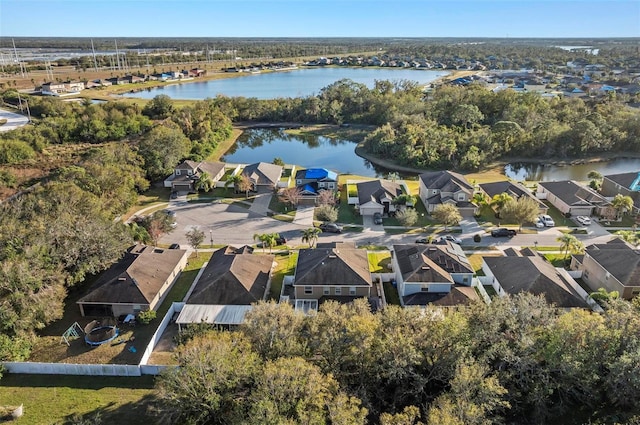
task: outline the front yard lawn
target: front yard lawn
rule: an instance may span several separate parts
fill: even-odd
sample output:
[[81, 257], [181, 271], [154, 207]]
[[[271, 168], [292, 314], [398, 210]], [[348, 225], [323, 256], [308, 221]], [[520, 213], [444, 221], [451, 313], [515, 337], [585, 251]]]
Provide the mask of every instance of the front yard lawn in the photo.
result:
[[554, 221], [556, 226], [563, 226], [570, 227], [574, 228], [580, 226], [572, 220], [567, 218], [555, 207], [552, 204], [545, 200], [544, 203], [549, 208], [547, 214], [552, 217]]

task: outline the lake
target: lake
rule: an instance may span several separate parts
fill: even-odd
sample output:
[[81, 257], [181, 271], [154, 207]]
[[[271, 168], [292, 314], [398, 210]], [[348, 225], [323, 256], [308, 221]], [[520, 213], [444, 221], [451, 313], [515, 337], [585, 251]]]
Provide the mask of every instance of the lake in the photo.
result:
[[282, 129], [250, 129], [243, 132], [234, 145], [224, 156], [221, 160], [225, 162], [234, 163], [272, 162], [274, 158], [279, 157], [287, 164], [294, 164], [306, 168], [326, 168], [344, 174], [348, 173], [371, 177], [386, 177], [390, 170], [375, 166], [368, 161], [355, 154], [356, 143], [348, 140], [337, 140], [321, 136], [307, 135], [301, 136], [288, 134]]
[[604, 175], [640, 171], [640, 158], [617, 158], [607, 161], [563, 166], [546, 164], [528, 163], [514, 163], [506, 165], [504, 169], [504, 174], [508, 177], [515, 180], [553, 181], [566, 180], [574, 180], [583, 181], [588, 180], [587, 175], [590, 171], [597, 171]]
[[302, 68], [288, 71], [268, 72], [256, 74], [247, 74], [240, 77], [166, 85], [124, 95], [130, 97], [150, 99], [160, 94], [165, 94], [174, 99], [198, 100], [215, 97], [219, 94], [231, 97], [254, 97], [260, 99], [271, 99], [283, 97], [304, 97], [319, 94], [321, 89], [341, 79], [349, 79], [373, 88], [376, 80], [388, 80], [392, 81], [407, 80], [415, 81], [422, 85], [426, 85], [440, 77], [448, 75], [448, 71], [437, 71], [408, 69], [376, 68], [319, 67], [315, 68]]

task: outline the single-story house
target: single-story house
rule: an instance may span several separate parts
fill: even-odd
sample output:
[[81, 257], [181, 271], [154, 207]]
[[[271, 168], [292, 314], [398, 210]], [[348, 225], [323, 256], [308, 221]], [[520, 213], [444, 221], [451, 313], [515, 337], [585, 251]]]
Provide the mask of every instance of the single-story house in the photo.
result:
[[615, 211], [610, 205], [609, 201], [604, 197], [590, 188], [584, 186], [572, 180], [564, 180], [566, 181], [544, 182], [539, 182], [536, 196], [540, 199], [546, 199], [562, 213], [577, 216], [581, 215], [588, 216], [595, 214], [605, 217], [615, 217]]
[[419, 195], [428, 212], [432, 213], [438, 205], [448, 203], [456, 206], [460, 212], [462, 216], [472, 216], [476, 211], [477, 206], [472, 203], [474, 188], [461, 174], [450, 171], [436, 171], [425, 173], [419, 175]]
[[220, 180], [224, 176], [225, 170], [225, 163], [217, 162], [208, 162], [206, 161], [198, 162], [186, 160], [175, 167], [173, 174], [164, 180], [164, 187], [169, 187], [176, 191], [191, 191], [195, 190], [194, 184], [199, 180], [203, 173], [207, 173], [211, 178], [214, 184]]
[[302, 299], [323, 301], [331, 298], [340, 302], [349, 302], [356, 298], [371, 298], [372, 279], [369, 267], [367, 251], [363, 249], [356, 249], [355, 243], [340, 242], [320, 243], [313, 249], [300, 249], [296, 266], [293, 282], [294, 296], [296, 300]]
[[501, 257], [483, 257], [482, 270], [500, 297], [509, 294], [513, 295], [523, 292], [527, 292], [537, 295], [543, 295], [547, 302], [561, 308], [590, 308], [586, 302], [576, 290], [577, 284], [568, 274], [562, 273], [536, 252], [529, 250], [518, 251], [512, 248]]
[[547, 206], [535, 196], [520, 182], [515, 183], [508, 181], [499, 181], [501, 182], [484, 183], [479, 185], [480, 189], [490, 198], [500, 194], [505, 193], [515, 200], [517, 200], [523, 196], [527, 197], [533, 200], [538, 204], [539, 212], [541, 214], [547, 214], [548, 210]]
[[475, 290], [471, 287], [474, 271], [462, 249], [456, 244], [447, 242], [439, 245], [424, 245], [412, 244], [394, 245], [392, 262], [400, 298], [402, 306], [410, 306], [431, 304], [441, 306], [465, 305], [480, 299]]
[[187, 304], [209, 305], [248, 305], [266, 299], [271, 284], [271, 273], [274, 257], [273, 255], [254, 255], [251, 248], [246, 246], [239, 249], [228, 246], [215, 251], [191, 291], [187, 300]]
[[584, 255], [572, 257], [571, 269], [582, 271], [582, 279], [589, 287], [594, 292], [601, 288], [611, 291], [617, 291], [622, 299], [630, 299], [640, 294], [640, 250], [633, 248], [621, 239], [615, 238], [604, 244], [593, 244], [586, 247]]
[[624, 196], [630, 196], [634, 202], [634, 212], [640, 212], [640, 172], [633, 171], [635, 172], [607, 175], [603, 176], [602, 186], [600, 192], [603, 196], [613, 198], [615, 195], [620, 194]]
[[361, 216], [372, 215], [375, 213], [386, 214], [392, 213], [396, 211], [396, 206], [392, 203], [395, 198], [405, 193], [401, 185], [398, 183], [386, 180], [374, 180], [370, 181], [362, 182], [356, 184], [358, 195], [358, 209]]
[[76, 301], [80, 308], [82, 316], [111, 316], [115, 317], [128, 314], [136, 314], [141, 311], [156, 310], [186, 265], [188, 256], [186, 250], [153, 248], [149, 246], [137, 245], [128, 250], [122, 259], [113, 265], [101, 275], [89, 293]]
[[283, 170], [282, 166], [264, 162], [260, 162], [245, 166], [241, 174], [248, 176], [252, 185], [252, 191], [271, 190], [278, 187], [278, 183], [282, 175]]

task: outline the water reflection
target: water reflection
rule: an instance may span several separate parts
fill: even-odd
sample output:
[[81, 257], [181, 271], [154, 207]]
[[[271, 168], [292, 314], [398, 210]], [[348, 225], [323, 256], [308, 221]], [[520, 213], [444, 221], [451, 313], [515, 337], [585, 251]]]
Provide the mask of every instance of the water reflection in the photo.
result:
[[[326, 168], [344, 174], [354, 174], [371, 177], [386, 177], [392, 170], [375, 165], [355, 154], [356, 143], [348, 140], [330, 138], [308, 134], [300, 135], [286, 133], [284, 129], [252, 129], [244, 131], [233, 146], [227, 151], [222, 160], [226, 162], [237, 163], [272, 162], [274, 158], [281, 158], [285, 163], [298, 165], [307, 168]], [[413, 177], [416, 175], [399, 173], [401, 178]]]
[[522, 162], [507, 164], [504, 169], [505, 175], [512, 179], [521, 181], [525, 180], [534, 181], [549, 181], [572, 180], [584, 181], [588, 180], [587, 175], [590, 171], [596, 171], [604, 175], [631, 172], [635, 172], [640, 170], [640, 158], [617, 158], [608, 161], [569, 165], [555, 165], [549, 164], [527, 163]]

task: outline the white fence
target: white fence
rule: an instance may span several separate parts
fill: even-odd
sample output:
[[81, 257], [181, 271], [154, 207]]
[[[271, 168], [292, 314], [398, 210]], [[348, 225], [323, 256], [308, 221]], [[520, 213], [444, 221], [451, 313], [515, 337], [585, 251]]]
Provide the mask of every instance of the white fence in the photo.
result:
[[174, 313], [181, 311], [181, 310], [185, 303], [178, 303], [174, 302], [170, 307], [151, 339], [145, 350], [139, 363], [141, 365], [146, 365], [155, 347], [160, 340], [162, 336], [167, 327], [170, 323]]
[[490, 304], [491, 303], [491, 299], [485, 289], [481, 279], [477, 278], [473, 278], [472, 281], [472, 287], [476, 288], [486, 304]]
[[[583, 288], [578, 285], [573, 278], [572, 273], [567, 271], [563, 268], [555, 268], [565, 279], [570, 285], [585, 302], [590, 306], [593, 311], [600, 313], [604, 311], [589, 295]], [[580, 276], [581, 278], [581, 271]]]
[[26, 374], [41, 374], [64, 375], [108, 376], [142, 376], [140, 365], [99, 364], [78, 364], [56, 363], [20, 362], [4, 362], [3, 365], [9, 373]]

